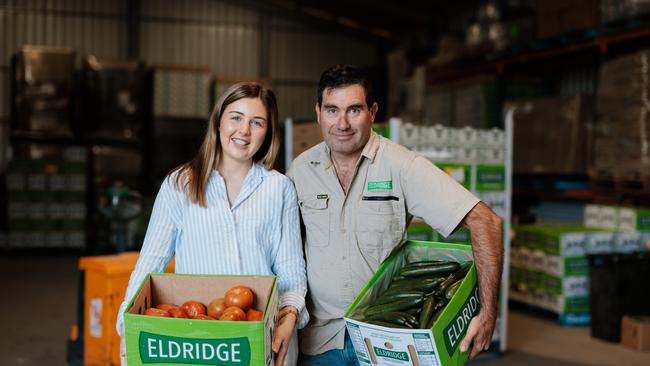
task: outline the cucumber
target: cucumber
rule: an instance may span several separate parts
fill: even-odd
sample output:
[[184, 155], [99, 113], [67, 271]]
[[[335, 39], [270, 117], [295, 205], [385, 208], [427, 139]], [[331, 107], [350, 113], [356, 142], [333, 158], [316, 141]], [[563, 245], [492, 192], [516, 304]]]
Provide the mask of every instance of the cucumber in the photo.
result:
[[451, 299], [456, 292], [460, 286], [463, 280], [464, 279], [460, 279], [454, 283], [450, 286], [448, 288], [445, 293], [445, 298], [449, 300]]
[[414, 317], [402, 312], [385, 312], [371, 315], [366, 317], [367, 320], [372, 321], [380, 321], [390, 323], [407, 327], [412, 328], [413, 326], [411, 317], [415, 318]]
[[458, 271], [460, 267], [460, 264], [456, 262], [437, 262], [439, 263], [434, 263], [427, 266], [417, 267], [410, 268], [408, 267], [403, 268], [399, 273], [399, 275], [407, 277], [416, 277], [436, 275], [442, 275], [453, 272]]
[[403, 267], [406, 268], [412, 268], [423, 267], [431, 265], [436, 263], [440, 263], [442, 261], [434, 260], [425, 260], [421, 261], [417, 261], [408, 263]]
[[369, 320], [365, 322], [367, 323], [380, 326], [392, 328], [406, 328], [404, 329], [410, 328], [406, 326], [402, 326], [391, 323], [380, 321]]
[[423, 292], [415, 290], [404, 290], [404, 291], [385, 294], [380, 295], [379, 297], [372, 302], [372, 305], [376, 305], [389, 303], [403, 299], [413, 299], [424, 296]]
[[430, 319], [433, 314], [435, 305], [436, 304], [436, 300], [434, 296], [430, 296], [426, 298], [419, 317], [418, 328], [425, 329], [426, 325], [428, 324]]
[[462, 279], [465, 277], [469, 270], [470, 266], [465, 266], [463, 267], [457, 271], [449, 275], [440, 285], [438, 292], [439, 295], [445, 294], [447, 289], [453, 284], [457, 281]]
[[444, 309], [444, 306], [443, 306], [431, 317], [427, 325], [427, 329], [433, 327], [433, 325], [435, 322], [437, 320]]
[[369, 306], [364, 312], [365, 317], [371, 317], [376, 314], [388, 312], [403, 311], [410, 309], [414, 307], [420, 306], [424, 301], [423, 296], [415, 299], [405, 299], [397, 301], [391, 303]]
[[436, 304], [434, 308], [434, 311], [436, 311], [445, 306], [449, 303], [449, 300], [447, 298], [443, 297], [436, 297]]
[[429, 292], [433, 290], [441, 284], [446, 278], [441, 276], [435, 276], [437, 277], [417, 278], [412, 278], [403, 280], [395, 281], [390, 284], [389, 288], [386, 293], [400, 292], [400, 290], [417, 290], [425, 292]]
[[416, 316], [420, 313], [422, 309], [417, 307], [415, 308], [414, 308], [406, 310], [406, 313]]

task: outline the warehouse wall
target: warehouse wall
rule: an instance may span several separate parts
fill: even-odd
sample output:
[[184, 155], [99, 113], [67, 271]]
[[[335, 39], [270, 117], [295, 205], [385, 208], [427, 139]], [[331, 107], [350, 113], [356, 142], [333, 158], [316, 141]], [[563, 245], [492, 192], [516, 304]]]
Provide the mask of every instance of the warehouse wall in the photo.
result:
[[60, 0], [56, 1], [36, 0], [1, 0], [0, 8], [0, 119], [6, 118], [9, 113], [9, 85], [10, 57], [25, 44], [74, 48], [81, 55], [93, 54], [105, 57], [118, 58], [126, 56], [126, 0], [116, 1], [94, 0]]
[[290, 116], [298, 120], [314, 119], [313, 107], [316, 83], [323, 69], [333, 63], [351, 63], [373, 67], [377, 61], [377, 49], [373, 42], [348, 37], [333, 28], [329, 30], [307, 26], [307, 21], [278, 15], [269, 15], [253, 6], [241, 7], [234, 1], [206, 0], [141, 0], [137, 35], [129, 34], [127, 21], [129, 0], [0, 0], [0, 100], [0, 119], [8, 115], [8, 78], [10, 58], [23, 44], [72, 47], [82, 56], [90, 54], [113, 58], [127, 57], [130, 36], [136, 37], [131, 44], [137, 44], [140, 58], [151, 64], [155, 63], [208, 66], [219, 79], [268, 79], [278, 95], [281, 119]]

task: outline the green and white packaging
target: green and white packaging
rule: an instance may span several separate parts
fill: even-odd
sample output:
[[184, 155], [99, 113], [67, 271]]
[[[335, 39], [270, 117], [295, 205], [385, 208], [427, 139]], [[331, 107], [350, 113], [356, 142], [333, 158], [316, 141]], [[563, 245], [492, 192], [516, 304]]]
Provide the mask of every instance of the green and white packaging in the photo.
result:
[[463, 365], [468, 356], [467, 352], [463, 353], [459, 352], [459, 345], [467, 330], [471, 318], [479, 312], [480, 304], [475, 267], [472, 263], [469, 271], [455, 294], [434, 323], [432, 329], [408, 329], [388, 328], [363, 322], [363, 311], [382, 292], [388, 287], [391, 279], [406, 263], [422, 260], [432, 260], [455, 261], [465, 265], [472, 261], [471, 245], [409, 241], [384, 262], [362, 290], [345, 314], [346, 325], [355, 349], [360, 365], [420, 365], [424, 366], [443, 365], [448, 366]]
[[641, 236], [641, 232], [631, 231], [629, 232], [620, 232], [616, 233], [614, 237], [613, 248], [614, 252], [619, 253], [629, 253], [637, 251], [642, 250]]
[[650, 231], [650, 209], [624, 208], [619, 209], [619, 223], [618, 228], [622, 231]]
[[[276, 280], [274, 276], [232, 276], [210, 275], [185, 275], [154, 273], [146, 277], [136, 295], [128, 307], [124, 316], [125, 326], [127, 362], [129, 366], [151, 365], [187, 364], [232, 366], [239, 365], [255, 366], [262, 365], [270, 366], [273, 361], [271, 344], [277, 310], [277, 299]], [[247, 286], [255, 293], [254, 308], [264, 312], [263, 321], [224, 321], [169, 318], [140, 315], [150, 306], [165, 303], [180, 305], [189, 300], [199, 301], [207, 306], [214, 298], [221, 298], [229, 288], [240, 285]]]

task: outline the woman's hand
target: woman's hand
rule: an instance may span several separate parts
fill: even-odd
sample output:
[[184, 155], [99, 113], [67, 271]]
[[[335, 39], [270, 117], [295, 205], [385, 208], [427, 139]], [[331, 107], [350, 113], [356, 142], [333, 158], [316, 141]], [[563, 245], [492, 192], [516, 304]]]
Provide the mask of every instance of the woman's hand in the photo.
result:
[[275, 329], [273, 342], [272, 343], [272, 350], [276, 353], [275, 366], [283, 366], [291, 338], [295, 328], [298, 318], [298, 312], [296, 308], [292, 306], [285, 306], [280, 311], [278, 315], [278, 322]]
[[125, 366], [127, 365], [126, 360], [126, 351], [125, 338], [124, 325], [121, 326], [120, 348], [120, 360], [121, 366]]

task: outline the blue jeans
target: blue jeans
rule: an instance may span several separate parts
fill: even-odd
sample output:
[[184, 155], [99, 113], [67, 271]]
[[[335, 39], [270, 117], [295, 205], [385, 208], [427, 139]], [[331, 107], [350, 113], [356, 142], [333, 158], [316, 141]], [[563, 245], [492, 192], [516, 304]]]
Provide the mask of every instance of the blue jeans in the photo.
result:
[[334, 349], [315, 356], [307, 355], [300, 353], [299, 360], [299, 366], [337, 366], [342, 365], [355, 366], [359, 366], [354, 348], [346, 330], [345, 335], [344, 349]]

